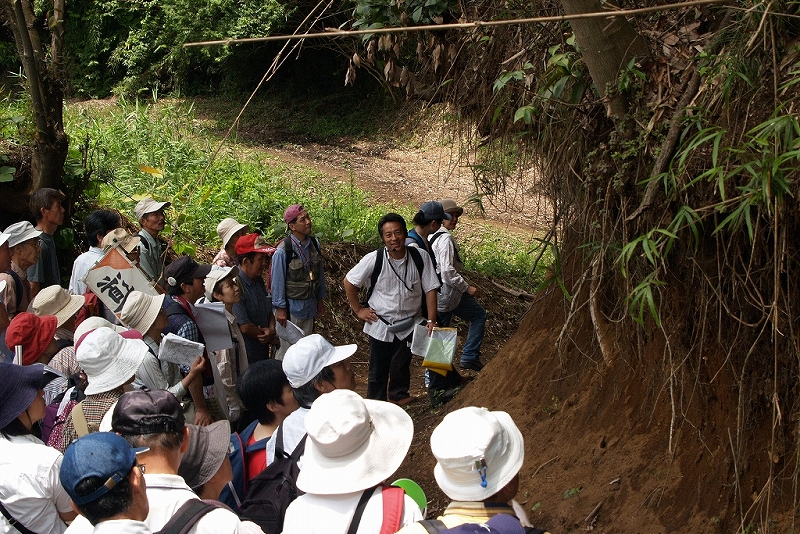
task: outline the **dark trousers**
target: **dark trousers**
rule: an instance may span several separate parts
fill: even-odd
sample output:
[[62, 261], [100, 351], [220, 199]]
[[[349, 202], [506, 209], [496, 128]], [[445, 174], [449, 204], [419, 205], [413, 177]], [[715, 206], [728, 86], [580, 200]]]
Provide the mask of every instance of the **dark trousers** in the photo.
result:
[[411, 353], [409, 345], [412, 336], [409, 336], [405, 339], [401, 340], [396, 337], [390, 342], [383, 342], [370, 337], [370, 362], [367, 392], [367, 398], [377, 400], [387, 400], [387, 385], [388, 387], [388, 400], [396, 401], [409, 397]]

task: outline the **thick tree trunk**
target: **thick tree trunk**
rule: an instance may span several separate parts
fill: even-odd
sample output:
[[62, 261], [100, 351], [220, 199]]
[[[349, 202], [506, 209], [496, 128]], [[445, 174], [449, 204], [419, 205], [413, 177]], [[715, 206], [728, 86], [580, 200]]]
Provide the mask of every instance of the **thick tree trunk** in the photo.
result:
[[[650, 51], [647, 43], [624, 17], [611, 17], [607, 18], [598, 18], [578, 19], [570, 21], [576, 40], [599, 94], [608, 98], [606, 105], [608, 115], [621, 117], [628, 112], [628, 102], [624, 95], [616, 92], [616, 83], [621, 70], [634, 57], [643, 57], [649, 55]], [[600, 0], [562, 0], [563, 11], [567, 14], [598, 12], [604, 9]], [[614, 7], [611, 2], [605, 1], [604, 5]]]
[[64, 0], [54, 0], [50, 18], [47, 22], [51, 38], [50, 49], [46, 50], [38, 30], [33, 8], [29, 0], [3, 0], [4, 11], [13, 33], [18, 54], [26, 74], [37, 133], [31, 163], [31, 192], [43, 187], [61, 189], [64, 163], [68, 152], [68, 139], [63, 128], [63, 80], [61, 58], [62, 53]]

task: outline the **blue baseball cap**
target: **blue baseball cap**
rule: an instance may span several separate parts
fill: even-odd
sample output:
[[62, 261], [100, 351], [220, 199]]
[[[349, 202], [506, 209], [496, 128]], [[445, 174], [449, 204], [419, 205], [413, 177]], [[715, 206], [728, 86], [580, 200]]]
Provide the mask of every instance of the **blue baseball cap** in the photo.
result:
[[[106, 494], [128, 475], [136, 462], [135, 455], [148, 450], [147, 448], [132, 448], [126, 440], [117, 434], [109, 432], [97, 432], [83, 436], [70, 444], [64, 455], [60, 471], [60, 482], [76, 505], [83, 505], [96, 500]], [[90, 477], [96, 477], [105, 480], [104, 484], [94, 491], [86, 495], [79, 495], [76, 491], [76, 485]]]
[[420, 206], [420, 210], [424, 215], [426, 220], [430, 221], [435, 220], [451, 220], [452, 216], [446, 212], [442, 204], [436, 201], [427, 201]]

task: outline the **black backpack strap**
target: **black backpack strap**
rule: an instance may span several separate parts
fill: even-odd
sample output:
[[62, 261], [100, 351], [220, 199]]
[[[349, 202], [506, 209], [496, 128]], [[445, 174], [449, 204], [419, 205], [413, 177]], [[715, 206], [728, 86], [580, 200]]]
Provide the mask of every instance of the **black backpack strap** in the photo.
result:
[[432, 246], [435, 242], [437, 240], [443, 235], [444, 235], [444, 232], [436, 232], [431, 236], [429, 240], [429, 244]]
[[[412, 247], [406, 247], [419, 273], [420, 281], [422, 280], [422, 276], [424, 268], [423, 260], [421, 254], [419, 250]], [[434, 264], [435, 267], [435, 261]]]
[[290, 235], [287, 235], [282, 241], [283, 248], [285, 253], [285, 265], [286, 271], [288, 274], [289, 266], [290, 262], [291, 262], [294, 251], [293, 246]]
[[374, 492], [375, 488], [373, 487], [364, 491], [358, 503], [346, 534], [356, 534], [360, 523], [361, 518], [368, 502]]
[[383, 257], [385, 253], [385, 248], [377, 249], [377, 254], [375, 260], [372, 273], [370, 279], [370, 286], [367, 291], [366, 300], [368, 302], [372, 295], [376, 283], [382, 269], [383, 261]]
[[12, 516], [10, 514], [1, 501], [0, 504], [0, 511], [7, 520], [11, 527], [17, 530], [22, 534], [36, 534], [30, 530], [20, 523]]
[[167, 523], [156, 534], [186, 534], [203, 516], [219, 507], [217, 505], [197, 499], [193, 499], [188, 501], [181, 506]]
[[429, 520], [422, 520], [418, 522], [429, 534], [438, 534], [441, 530], [445, 530], [447, 527], [443, 522], [437, 519], [433, 519]]
[[296, 446], [294, 450], [291, 455], [291, 458], [296, 464], [299, 459], [304, 453], [304, 450], [307, 437], [307, 434], [304, 434], [300, 441]]
[[19, 276], [17, 273], [10, 269], [4, 272], [8, 274], [13, 278], [15, 287], [16, 304], [17, 312], [24, 311], [26, 310], [18, 310], [21, 304], [23, 292], [24, 290], [21, 278]]

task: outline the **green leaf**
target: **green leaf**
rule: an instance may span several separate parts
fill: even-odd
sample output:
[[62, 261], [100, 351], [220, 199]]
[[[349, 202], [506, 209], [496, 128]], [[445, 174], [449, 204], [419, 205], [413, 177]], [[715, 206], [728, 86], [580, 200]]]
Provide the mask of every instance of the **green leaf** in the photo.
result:
[[0, 169], [0, 183], [5, 182], [12, 182], [14, 179], [14, 173], [16, 172], [16, 168], [7, 166], [2, 166]]

